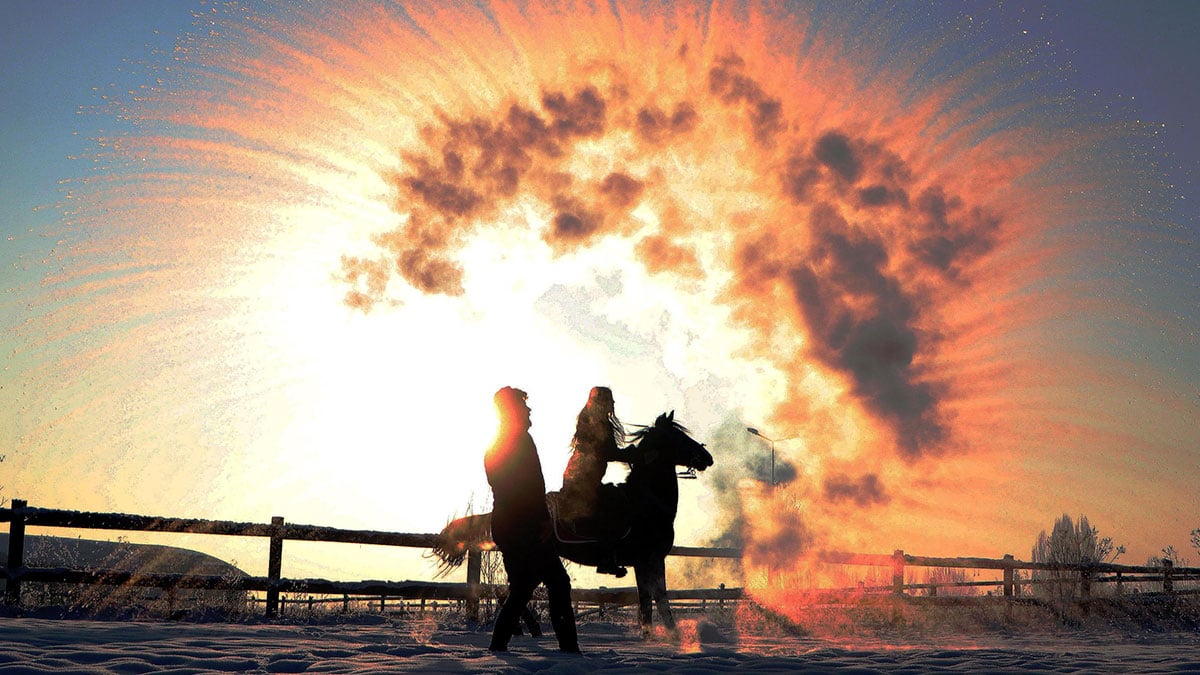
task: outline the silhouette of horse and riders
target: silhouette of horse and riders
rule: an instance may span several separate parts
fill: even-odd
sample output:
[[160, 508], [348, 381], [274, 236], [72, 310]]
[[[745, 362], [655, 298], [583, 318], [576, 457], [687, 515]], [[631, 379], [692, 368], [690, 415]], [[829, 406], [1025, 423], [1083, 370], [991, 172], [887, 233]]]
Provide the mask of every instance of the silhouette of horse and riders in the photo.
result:
[[[664, 560], [672, 548], [679, 493], [677, 466], [686, 468], [686, 478], [713, 465], [712, 455], [674, 417], [674, 411], [659, 415], [651, 426], [637, 426], [628, 434], [613, 412], [612, 393], [606, 387], [594, 387], [578, 419], [562, 490], [545, 494], [539, 461], [528, 435], [529, 419], [524, 392], [505, 387], [495, 395], [503, 429], [485, 461], [495, 501], [493, 512], [460, 517], [443, 528], [435, 553], [446, 572], [461, 565], [469, 550], [488, 547], [493, 540], [502, 552], [511, 590], [497, 620], [491, 649], [504, 651], [520, 617], [529, 622], [526, 604], [537, 579], [544, 581], [551, 596], [551, 619], [563, 651], [577, 651], [573, 613], [564, 617], [563, 583], [557, 575], [561, 568], [556, 556], [621, 577], [629, 566], [634, 569], [639, 607], [639, 621], [644, 638], [652, 634], [654, 604], [666, 629], [673, 632], [677, 628], [667, 595]], [[536, 492], [539, 484], [545, 500], [531, 507], [530, 523], [510, 517], [509, 477], [497, 463], [511, 461], [506, 436], [521, 437], [532, 451], [532, 459], [521, 460], [532, 464], [534, 489], [521, 488], [524, 493]], [[554, 559], [542, 566], [534, 576], [527, 575], [524, 561], [537, 556], [511, 542], [540, 528], [550, 530], [544, 537]], [[600, 483], [608, 462], [622, 462], [630, 467], [626, 479], [617, 485]], [[506, 416], [518, 420], [515, 431], [504, 432]], [[514, 575], [524, 580], [519, 589], [514, 583]]]

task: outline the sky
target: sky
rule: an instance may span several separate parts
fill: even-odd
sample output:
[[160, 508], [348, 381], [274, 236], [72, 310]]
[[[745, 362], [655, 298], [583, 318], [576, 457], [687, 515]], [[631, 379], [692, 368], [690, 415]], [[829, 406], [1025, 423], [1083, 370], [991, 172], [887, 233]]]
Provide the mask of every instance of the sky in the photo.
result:
[[[282, 514], [290, 522], [407, 532], [436, 532], [450, 517], [490, 507], [481, 459], [494, 427], [491, 393], [506, 384], [527, 390], [548, 487], [558, 487], [574, 419], [592, 385], [610, 385], [626, 424], [648, 423], [670, 409], [714, 452], [715, 467], [682, 489], [677, 544], [745, 544], [749, 565], [795, 566], [818, 549], [1021, 558], [1060, 514], [1083, 515], [1137, 564], [1169, 545], [1195, 560], [1187, 535], [1199, 526], [1200, 232], [1200, 133], [1196, 129], [1199, 8], [1188, 2], [680, 5], [616, 2], [598, 7], [353, 3], [330, 10], [283, 3], [8, 2], [1, 8], [0, 211], [3, 263], [0, 479], [4, 496], [46, 507], [256, 521]], [[416, 553], [297, 545], [296, 574], [334, 578], [427, 578], [430, 564]], [[217, 552], [253, 571], [266, 561], [254, 542]]]

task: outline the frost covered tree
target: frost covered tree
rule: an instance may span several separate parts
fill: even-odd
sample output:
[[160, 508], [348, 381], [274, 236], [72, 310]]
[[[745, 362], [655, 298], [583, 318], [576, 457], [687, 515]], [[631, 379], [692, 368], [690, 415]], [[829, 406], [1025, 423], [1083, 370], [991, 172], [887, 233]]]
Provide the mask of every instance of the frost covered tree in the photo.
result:
[[[1091, 562], [1113, 562], [1125, 551], [1124, 546], [1115, 546], [1111, 537], [1100, 537], [1097, 529], [1091, 526], [1086, 516], [1080, 516], [1077, 523], [1067, 514], [1063, 514], [1055, 523], [1049, 535], [1044, 530], [1039, 534], [1031, 553], [1031, 561], [1039, 563], [1081, 564]], [[1078, 599], [1081, 574], [1075, 571], [1035, 571], [1032, 579], [1047, 582], [1036, 586], [1043, 593], [1062, 602]]]
[[1156, 556], [1152, 556], [1147, 559], [1147, 566], [1162, 567], [1166, 561], [1170, 561], [1174, 567], [1184, 567], [1188, 566], [1188, 561], [1177, 552], [1173, 545], [1168, 545], [1161, 550], [1161, 554]]

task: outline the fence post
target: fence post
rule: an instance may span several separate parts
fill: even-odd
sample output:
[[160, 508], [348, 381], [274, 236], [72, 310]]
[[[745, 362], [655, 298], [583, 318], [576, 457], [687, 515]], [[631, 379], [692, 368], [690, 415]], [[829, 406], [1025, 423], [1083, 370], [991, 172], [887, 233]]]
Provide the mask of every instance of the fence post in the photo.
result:
[[466, 618], [470, 621], [479, 621], [479, 606], [482, 559], [482, 550], [472, 549], [468, 552], [467, 567], [467, 590], [468, 596], [465, 608]]
[[1011, 566], [1015, 559], [1012, 554], [1006, 554], [1002, 557], [1006, 564], [1003, 571], [1003, 595], [1006, 597], [1012, 597], [1014, 594], [1014, 567]]
[[278, 617], [280, 596], [279, 589], [279, 584], [281, 577], [281, 572], [284, 518], [280, 516], [273, 516], [271, 522], [271, 530], [269, 550], [268, 573], [269, 587], [267, 591], [266, 608], [266, 617], [271, 618]]
[[11, 503], [12, 517], [10, 522], [8, 556], [6, 566], [8, 574], [5, 593], [5, 604], [14, 607], [19, 607], [21, 599], [19, 573], [24, 564], [23, 560], [25, 529], [25, 515], [23, 511], [27, 506], [26, 500], [20, 499], [13, 499]]
[[1091, 580], [1094, 573], [1092, 567], [1093, 562], [1090, 557], [1085, 556], [1082, 562], [1084, 566], [1080, 575], [1080, 597], [1081, 601], [1090, 601]]
[[1163, 591], [1167, 593], [1173, 592], [1173, 568], [1174, 564], [1172, 560], [1168, 559], [1164, 559], [1162, 562], [1163, 568]]
[[893, 554], [893, 594], [901, 597], [904, 593], [904, 575], [905, 559], [903, 550], [897, 548]]

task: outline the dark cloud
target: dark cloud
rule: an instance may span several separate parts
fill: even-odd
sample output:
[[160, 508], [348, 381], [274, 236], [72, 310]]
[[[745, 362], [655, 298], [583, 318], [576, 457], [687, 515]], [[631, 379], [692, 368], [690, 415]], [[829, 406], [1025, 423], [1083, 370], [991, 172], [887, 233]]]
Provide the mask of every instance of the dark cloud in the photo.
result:
[[763, 514], [750, 523], [751, 537], [742, 546], [744, 555], [755, 564], [766, 564], [776, 568], [790, 569], [796, 564], [797, 560], [813, 547], [815, 539], [814, 535], [798, 515], [784, 514], [784, 509], [777, 509]]
[[892, 206], [905, 211], [909, 206], [909, 194], [913, 181], [912, 172], [901, 158], [889, 151], [874, 144], [860, 143], [861, 149], [856, 152], [863, 165], [861, 182], [868, 184], [857, 190], [858, 205], [874, 208]]
[[794, 154], [787, 159], [782, 176], [782, 183], [785, 194], [795, 202], [802, 203], [810, 200], [812, 188], [818, 184], [822, 177], [819, 166], [809, 154]]
[[863, 188], [858, 191], [858, 196], [859, 204], [870, 207], [880, 207], [894, 205], [903, 205], [907, 203], [907, 193], [902, 190], [894, 190], [884, 185], [871, 185], [871, 186]]
[[777, 452], [773, 465], [770, 451], [756, 453], [752, 458], [747, 460], [747, 464], [751, 477], [764, 484], [773, 484], [777, 486], [784, 486], [790, 484], [800, 476], [796, 465]]
[[590, 86], [582, 89], [570, 97], [560, 92], [549, 93], [543, 96], [542, 101], [543, 107], [551, 118], [551, 126], [556, 135], [564, 140], [577, 136], [587, 137], [601, 134], [605, 130], [606, 103], [595, 88]]
[[613, 172], [595, 185], [586, 185], [560, 169], [574, 143], [603, 133], [606, 129], [608, 105], [596, 87], [584, 86], [573, 92], [544, 92], [540, 111], [513, 103], [497, 119], [440, 117], [440, 122], [423, 130], [426, 150], [405, 154], [405, 168], [390, 178], [395, 194], [395, 210], [408, 218], [400, 227], [372, 239], [386, 257], [380, 259], [344, 258], [341, 278], [352, 287], [345, 299], [350, 306], [366, 310], [385, 296], [388, 277], [396, 274], [421, 293], [461, 294], [464, 272], [452, 257], [465, 236], [527, 188], [552, 208], [550, 241], [569, 244], [585, 241], [636, 203], [644, 188], [642, 181], [624, 172]]
[[779, 239], [773, 232], [769, 231], [741, 244], [735, 255], [735, 262], [739, 271], [739, 282], [743, 288], [753, 293], [761, 292], [769, 285], [784, 275], [785, 267], [778, 259], [778, 252], [783, 248]]
[[922, 379], [912, 363], [922, 343], [916, 327], [917, 305], [888, 270], [888, 256], [882, 240], [850, 227], [830, 206], [821, 205], [814, 209], [810, 224], [814, 240], [806, 260], [792, 267], [787, 274], [797, 305], [813, 339], [812, 354], [836, 370], [850, 376], [852, 392], [868, 409], [895, 429], [900, 450], [911, 458], [936, 447], [946, 434], [937, 406], [937, 388]]
[[644, 183], [623, 173], [614, 172], [607, 175], [600, 183], [600, 193], [613, 209], [627, 210], [635, 207], [644, 189]]
[[831, 132], [823, 135], [816, 141], [813, 153], [819, 163], [831, 169], [844, 179], [852, 183], [858, 180], [863, 170], [862, 163], [847, 136], [836, 132]]
[[698, 116], [693, 105], [687, 102], [678, 103], [673, 112], [669, 115], [656, 106], [649, 105], [639, 110], [636, 119], [636, 129], [639, 136], [644, 140], [654, 144], [658, 144], [676, 136], [688, 133], [693, 130], [698, 120]]
[[[908, 191], [912, 181], [911, 171], [898, 156], [874, 143], [858, 138], [853, 138], [838, 130], [823, 132], [809, 147], [800, 146], [792, 150], [780, 175], [784, 194], [797, 203], [806, 203], [814, 197], [813, 186], [823, 185], [861, 206], [872, 207], [894, 206], [905, 208], [909, 205]], [[856, 187], [861, 183], [868, 183], [863, 187]]]
[[946, 195], [942, 188], [936, 186], [925, 190], [918, 196], [915, 205], [921, 217], [917, 229], [920, 234], [911, 246], [912, 251], [923, 262], [950, 278], [960, 278], [962, 266], [990, 251], [995, 244], [995, 237], [1000, 225], [1000, 218], [977, 208], [965, 209], [960, 198]]
[[770, 145], [774, 140], [776, 135], [784, 128], [782, 103], [780, 99], [769, 96], [755, 80], [744, 74], [744, 61], [736, 55], [729, 55], [719, 59], [709, 71], [708, 76], [709, 92], [727, 105], [744, 105], [747, 109], [754, 138], [761, 145]]
[[556, 199], [554, 204], [555, 212], [551, 222], [552, 227], [549, 238], [556, 241], [565, 241], [569, 243], [576, 243], [589, 238], [600, 229], [604, 217], [598, 212], [588, 207], [578, 200], [570, 197], [561, 196]]
[[877, 475], [872, 473], [860, 475], [857, 479], [843, 473], [839, 473], [827, 477], [823, 485], [823, 493], [826, 500], [833, 502], [853, 501], [859, 507], [887, 504], [891, 499]]
[[[799, 145], [788, 154], [779, 175], [781, 193], [794, 205], [805, 208], [796, 217], [807, 219], [809, 244], [783, 272], [774, 252], [779, 243], [761, 238], [745, 243], [738, 254], [744, 281], [752, 289], [780, 275], [788, 281], [812, 340], [811, 355], [849, 377], [853, 394], [895, 431], [902, 454], [913, 458], [937, 449], [946, 439], [947, 427], [939, 406], [945, 392], [915, 366], [919, 355], [930, 355], [937, 347], [936, 336], [918, 330], [924, 306], [931, 301], [920, 286], [905, 279], [931, 273], [948, 280], [961, 280], [963, 267], [992, 249], [1001, 220], [979, 208], [967, 208], [963, 199], [936, 185], [917, 189], [911, 169], [897, 154], [874, 142], [835, 129], [823, 132], [809, 146]], [[863, 208], [861, 222], [851, 222], [833, 205], [817, 201], [841, 196], [845, 204]], [[908, 256], [897, 262], [889, 252]]]
[[[483, 201], [482, 196], [474, 190], [464, 186], [452, 179], [448, 180], [443, 177], [446, 173], [436, 170], [427, 170], [411, 176], [401, 179], [407, 195], [419, 201], [426, 207], [449, 217], [457, 218], [470, 216], [479, 209]], [[457, 156], [451, 153], [449, 157], [455, 157], [458, 162]], [[461, 181], [461, 175], [456, 178]]]

